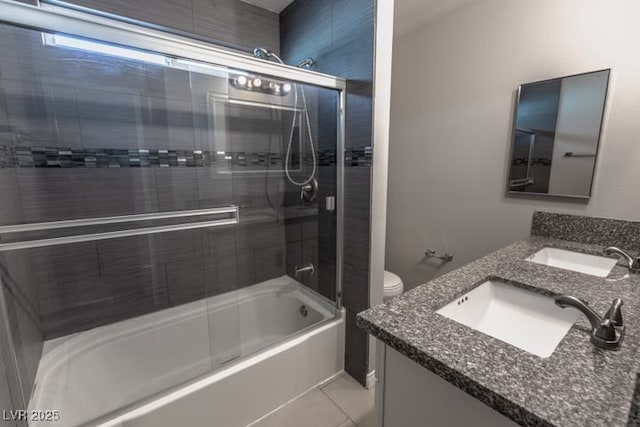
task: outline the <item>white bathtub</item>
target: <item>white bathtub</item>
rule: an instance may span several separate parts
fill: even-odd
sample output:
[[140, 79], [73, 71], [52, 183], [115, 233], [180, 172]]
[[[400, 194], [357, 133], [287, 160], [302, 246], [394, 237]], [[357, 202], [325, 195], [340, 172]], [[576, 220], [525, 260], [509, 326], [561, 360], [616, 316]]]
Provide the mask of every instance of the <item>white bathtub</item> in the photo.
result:
[[283, 276], [244, 289], [105, 326], [47, 342], [37, 375], [35, 389], [29, 405], [29, 410], [57, 410], [60, 414], [60, 422], [31, 422], [34, 427], [59, 425], [67, 427], [87, 425], [134, 427], [214, 426], [229, 427], [246, 425], [343, 370], [344, 340], [344, 314], [336, 312], [330, 303], [287, 276]]

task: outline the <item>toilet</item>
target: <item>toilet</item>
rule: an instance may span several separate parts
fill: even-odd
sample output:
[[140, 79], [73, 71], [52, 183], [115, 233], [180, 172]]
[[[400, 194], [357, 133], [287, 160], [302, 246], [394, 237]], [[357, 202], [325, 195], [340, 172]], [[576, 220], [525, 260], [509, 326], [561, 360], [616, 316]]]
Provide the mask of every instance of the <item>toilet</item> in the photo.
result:
[[383, 297], [384, 303], [390, 299], [403, 293], [404, 289], [403, 282], [399, 276], [391, 272], [384, 270], [384, 293]]

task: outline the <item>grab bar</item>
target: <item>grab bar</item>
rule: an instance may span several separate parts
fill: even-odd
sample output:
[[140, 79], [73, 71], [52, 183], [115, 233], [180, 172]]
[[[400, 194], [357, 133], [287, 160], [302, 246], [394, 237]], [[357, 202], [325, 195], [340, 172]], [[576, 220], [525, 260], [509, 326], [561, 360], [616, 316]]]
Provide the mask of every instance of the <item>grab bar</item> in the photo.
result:
[[200, 210], [155, 213], [96, 218], [15, 225], [0, 227], [0, 233], [36, 231], [95, 225], [101, 225], [162, 219], [166, 219], [229, 213], [233, 214], [231, 218], [227, 218], [197, 222], [185, 223], [97, 233], [84, 234], [69, 236], [5, 243], [0, 243], [0, 252], [66, 244], [152, 234], [164, 232], [177, 231], [237, 224], [239, 223], [239, 210], [236, 205], [223, 208], [216, 208]]

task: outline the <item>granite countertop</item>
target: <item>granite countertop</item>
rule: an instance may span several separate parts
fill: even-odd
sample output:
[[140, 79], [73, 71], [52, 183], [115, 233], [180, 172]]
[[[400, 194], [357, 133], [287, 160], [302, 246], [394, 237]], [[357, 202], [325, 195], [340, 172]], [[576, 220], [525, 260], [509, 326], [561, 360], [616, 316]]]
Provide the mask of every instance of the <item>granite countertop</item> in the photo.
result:
[[[617, 264], [606, 279], [529, 262], [524, 259], [545, 247], [554, 247], [601, 255], [603, 246], [570, 242], [543, 237], [531, 237], [515, 243], [416, 288], [386, 303], [358, 314], [358, 325], [388, 345], [521, 425], [542, 426], [576, 426], [595, 425], [618, 426], [632, 424], [637, 410], [635, 391], [640, 364], [638, 349], [640, 345], [640, 275], [630, 275], [625, 267]], [[626, 335], [619, 351], [608, 351], [594, 347], [590, 342], [590, 324], [582, 314], [549, 358], [541, 358], [439, 315], [435, 311], [490, 278], [497, 278], [547, 295], [566, 294], [584, 299], [603, 316], [614, 298], [624, 299], [623, 314], [626, 327]]]

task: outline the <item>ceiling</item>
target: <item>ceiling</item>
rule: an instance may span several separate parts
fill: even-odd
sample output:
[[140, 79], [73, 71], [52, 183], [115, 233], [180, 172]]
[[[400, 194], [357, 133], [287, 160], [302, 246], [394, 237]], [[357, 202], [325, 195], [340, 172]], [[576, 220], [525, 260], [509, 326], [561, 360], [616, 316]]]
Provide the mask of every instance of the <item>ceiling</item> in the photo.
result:
[[395, 36], [402, 35], [411, 31], [427, 23], [432, 22], [453, 11], [468, 5], [479, 0], [395, 0], [394, 33]]
[[295, 0], [240, 0], [242, 1], [268, 10], [279, 14], [283, 10], [291, 3]]

